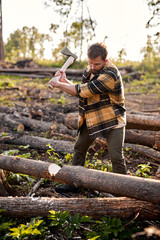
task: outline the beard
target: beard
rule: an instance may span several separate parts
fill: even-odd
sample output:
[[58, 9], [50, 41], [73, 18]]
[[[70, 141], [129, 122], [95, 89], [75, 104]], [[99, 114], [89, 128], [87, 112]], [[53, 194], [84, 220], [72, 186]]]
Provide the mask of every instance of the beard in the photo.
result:
[[100, 71], [96, 70], [91, 69], [91, 73], [94, 75], [95, 75]]

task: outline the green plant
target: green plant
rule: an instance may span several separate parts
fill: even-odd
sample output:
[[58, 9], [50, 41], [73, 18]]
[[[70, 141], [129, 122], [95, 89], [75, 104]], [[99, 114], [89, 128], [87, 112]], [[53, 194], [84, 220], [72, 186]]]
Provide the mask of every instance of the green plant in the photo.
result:
[[16, 223], [12, 221], [13, 220], [2, 216], [1, 213], [2, 212], [5, 210], [1, 209], [0, 210], [0, 240], [8, 239], [5, 237], [8, 232], [8, 229]]
[[65, 156], [65, 162], [69, 163], [69, 161], [70, 163], [73, 157], [73, 154], [67, 153]]
[[85, 167], [88, 168], [99, 170], [107, 172], [105, 171], [107, 171], [111, 172], [112, 170], [112, 164], [109, 162], [103, 163], [101, 160], [94, 158], [91, 160], [87, 160], [85, 163]]
[[122, 227], [122, 223], [120, 219], [121, 218], [102, 217], [102, 220], [96, 221], [96, 224], [93, 225], [91, 229], [93, 230], [91, 232], [86, 232], [87, 239], [99, 239], [103, 240], [116, 239], [114, 238], [119, 239], [121, 238], [118, 238], [119, 233], [121, 233], [124, 229], [123, 225]]
[[150, 170], [152, 167], [146, 164], [142, 164], [138, 165], [138, 170], [136, 172], [136, 176], [139, 177], [150, 178], [150, 176], [148, 176], [148, 173], [150, 173]]
[[13, 182], [17, 184], [19, 184], [26, 181], [30, 186], [34, 180], [34, 178], [28, 175], [22, 174], [18, 173], [20, 174], [16, 173], [11, 173], [7, 178], [8, 181], [13, 183]]
[[42, 224], [43, 220], [36, 219], [32, 219], [31, 222], [27, 223], [26, 225], [24, 224], [20, 224], [18, 227], [10, 228], [10, 231], [13, 233], [10, 233], [10, 236], [14, 236], [13, 237], [20, 240], [25, 238], [26, 239], [30, 239], [29, 236], [37, 235], [41, 235], [41, 233], [38, 228]]
[[67, 237], [71, 238], [75, 229], [80, 229], [80, 223], [89, 222], [91, 221], [91, 217], [86, 216], [82, 216], [81, 218], [80, 214], [70, 215], [71, 214], [67, 211], [61, 212], [60, 211], [56, 212], [52, 210], [53, 211], [48, 211], [51, 213], [49, 217], [50, 221], [51, 219], [50, 226], [55, 226], [55, 227], [63, 229], [64, 232], [66, 233]]
[[58, 165], [62, 166], [63, 162], [62, 164], [62, 159], [60, 159], [58, 153], [56, 153], [53, 147], [52, 148], [50, 144], [47, 144], [49, 145], [45, 145], [49, 148], [47, 151], [48, 156], [49, 154], [49, 160], [50, 162], [54, 162]]

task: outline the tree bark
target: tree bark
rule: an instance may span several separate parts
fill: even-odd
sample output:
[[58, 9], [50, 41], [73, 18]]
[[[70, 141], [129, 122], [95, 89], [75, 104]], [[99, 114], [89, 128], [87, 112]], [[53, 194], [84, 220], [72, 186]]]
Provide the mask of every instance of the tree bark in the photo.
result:
[[73, 151], [74, 143], [70, 141], [66, 141], [62, 140], [61, 141], [57, 140], [55, 140], [39, 137], [31, 136], [27, 135], [15, 134], [10, 134], [6, 136], [4, 135], [0, 140], [1, 143], [19, 145], [30, 145], [30, 148], [47, 151], [50, 148], [46, 145], [50, 144], [51, 147], [57, 152], [63, 152], [72, 153]]
[[142, 145], [150, 147], [154, 147], [158, 149], [160, 149], [160, 130], [159, 132], [153, 131], [139, 131], [128, 129], [126, 129], [125, 136], [125, 142], [128, 143], [133, 143]]
[[24, 130], [24, 125], [23, 124], [16, 121], [10, 118], [9, 115], [3, 114], [0, 113], [0, 118], [1, 122], [2, 122], [6, 124], [11, 128], [19, 132], [25, 131]]
[[25, 117], [12, 119], [12, 115], [2, 114], [0, 112], [0, 120], [2, 121], [12, 128], [14, 128], [19, 124], [21, 123], [22, 124], [27, 128], [29, 128], [33, 130], [34, 129], [36, 131], [47, 131], [51, 130], [51, 128], [53, 124], [54, 123], [42, 121], [32, 119]]
[[74, 137], [76, 136], [76, 132], [74, 131], [70, 131], [62, 122], [63, 115], [61, 116], [56, 116], [58, 123], [54, 122], [49, 122], [32, 119], [28, 117], [15, 117], [11, 114], [4, 114], [0, 113], [0, 118], [1, 122], [9, 127], [14, 130], [16, 130], [20, 132], [24, 131], [26, 129], [40, 132], [40, 131], [44, 132], [49, 131], [51, 132], [53, 130], [59, 132], [63, 134], [69, 134]]
[[4, 216], [8, 216], [24, 218], [29, 218], [38, 216], [47, 217], [50, 213], [48, 212], [52, 210], [57, 211], [68, 211], [72, 214], [80, 213], [82, 215], [86, 215], [94, 217], [100, 217], [105, 216], [112, 217], [129, 218], [134, 217], [138, 212], [139, 214], [138, 219], [153, 220], [158, 220], [160, 217], [160, 209], [154, 204], [147, 202], [123, 197], [117, 198], [49, 198], [43, 197], [39, 198], [25, 197], [0, 197], [0, 208], [6, 210], [0, 213]]
[[15, 172], [27, 174], [37, 177], [41, 177], [56, 181], [62, 182], [74, 185], [79, 188], [85, 188], [99, 191], [100, 192], [105, 192], [113, 194], [120, 196], [124, 196], [155, 203], [160, 204], [160, 181], [151, 179], [147, 179], [125, 175], [106, 172], [95, 170], [89, 169], [79, 166], [64, 166], [61, 168], [55, 164], [39, 161], [28, 159], [23, 159], [23, 158], [0, 155], [0, 168], [10, 171]]
[[160, 131], [160, 116], [157, 115], [153, 116], [154, 115], [150, 116], [139, 115], [131, 114], [127, 114], [127, 126], [125, 126], [129, 129], [138, 129], [145, 130]]

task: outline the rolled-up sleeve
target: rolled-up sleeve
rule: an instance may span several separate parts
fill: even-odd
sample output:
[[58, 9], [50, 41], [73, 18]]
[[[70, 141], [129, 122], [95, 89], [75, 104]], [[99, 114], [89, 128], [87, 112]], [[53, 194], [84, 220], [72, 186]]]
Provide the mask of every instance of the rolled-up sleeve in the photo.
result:
[[104, 74], [97, 77], [99, 78], [88, 83], [82, 84], [77, 84], [76, 87], [76, 91], [78, 96], [85, 98], [91, 97], [92, 95], [99, 94], [104, 94], [110, 92], [112, 92], [114, 90], [115, 82], [114, 78], [106, 74]]

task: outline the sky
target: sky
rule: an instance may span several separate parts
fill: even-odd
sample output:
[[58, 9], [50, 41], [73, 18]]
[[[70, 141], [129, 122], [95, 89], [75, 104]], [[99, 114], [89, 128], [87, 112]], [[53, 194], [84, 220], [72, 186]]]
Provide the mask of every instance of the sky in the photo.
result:
[[[105, 43], [108, 49], [109, 57], [114, 58], [118, 58], [118, 52], [123, 48], [125, 49], [127, 54], [126, 59], [134, 61], [141, 60], [142, 56], [140, 52], [142, 48], [146, 45], [148, 31], [145, 26], [151, 15], [148, 8], [146, 0], [84, 0], [87, 4], [91, 18], [97, 22], [96, 32], [96, 37], [91, 42], [83, 44], [84, 53], [83, 58], [86, 58], [87, 45], [96, 42], [103, 42], [106, 35], [107, 37]], [[51, 52], [62, 39], [60, 31], [53, 35], [49, 30], [51, 23], [55, 24], [60, 23], [60, 17], [55, 12], [52, 7], [45, 7], [44, 0], [2, 0], [3, 33], [3, 40], [6, 44], [9, 35], [18, 29], [22, 30], [23, 26], [31, 27], [34, 26], [38, 29], [40, 33], [50, 34], [53, 38], [52, 43], [45, 45], [45, 57], [51, 60], [52, 56]], [[88, 12], [84, 4], [84, 17]], [[77, 15], [81, 15], [81, 9], [78, 9]], [[59, 30], [63, 30], [63, 23]], [[73, 16], [70, 14], [71, 21]]]

